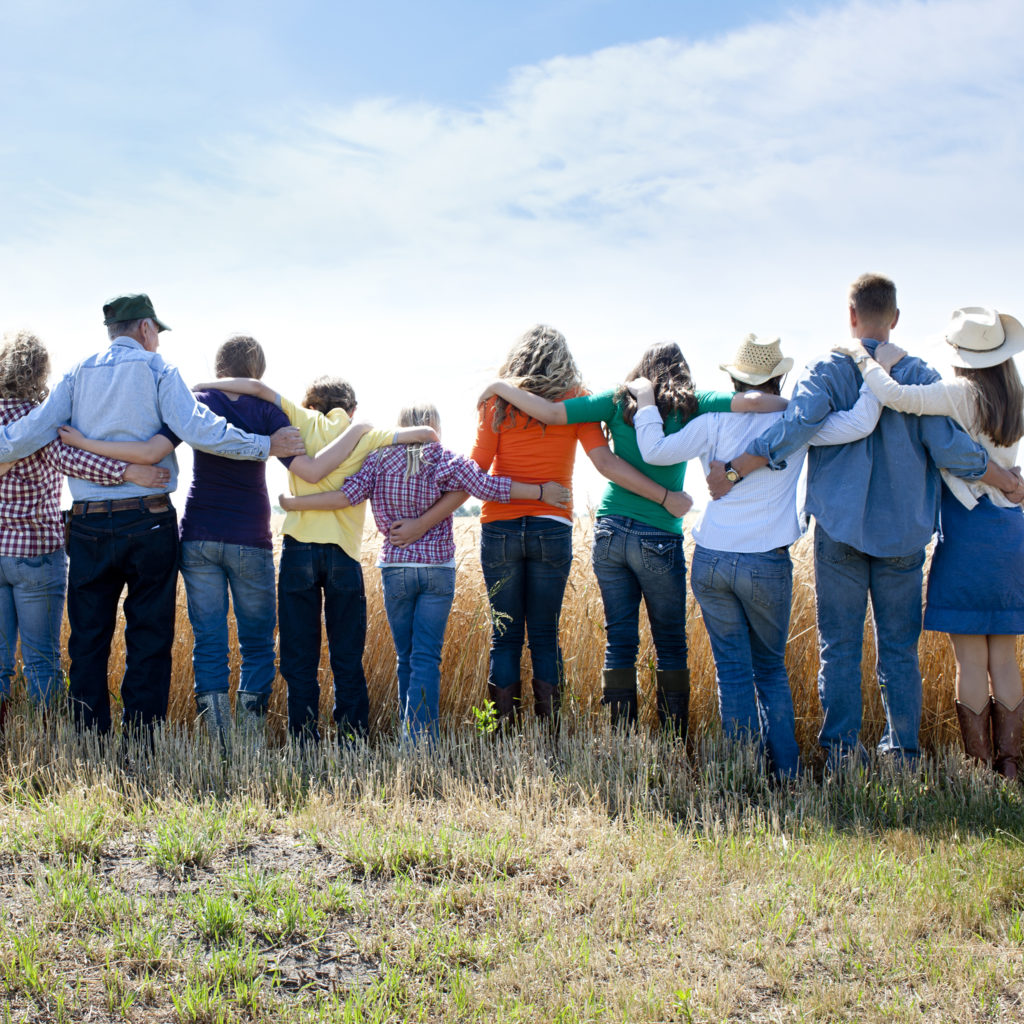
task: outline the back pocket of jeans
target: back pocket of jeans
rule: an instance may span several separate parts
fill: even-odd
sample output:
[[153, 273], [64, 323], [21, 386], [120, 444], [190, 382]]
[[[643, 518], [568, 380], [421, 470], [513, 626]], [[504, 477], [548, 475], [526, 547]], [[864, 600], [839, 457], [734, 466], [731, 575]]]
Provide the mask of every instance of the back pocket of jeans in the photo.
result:
[[777, 569], [769, 568], [756, 569], [752, 574], [751, 585], [751, 593], [753, 601], [762, 607], [770, 609], [788, 606], [791, 598], [792, 582], [791, 573], [787, 572], [782, 566]]
[[678, 543], [673, 541], [641, 540], [641, 551], [644, 568], [652, 574], [663, 574], [671, 572], [676, 564]]

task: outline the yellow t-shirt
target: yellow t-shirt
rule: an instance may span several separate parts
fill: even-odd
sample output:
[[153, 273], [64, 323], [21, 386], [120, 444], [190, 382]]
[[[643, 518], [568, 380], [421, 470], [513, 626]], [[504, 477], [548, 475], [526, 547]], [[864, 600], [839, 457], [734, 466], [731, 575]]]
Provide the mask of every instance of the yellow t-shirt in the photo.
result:
[[[337, 544], [354, 560], [360, 560], [365, 514], [365, 502], [344, 509], [287, 512], [281, 533], [301, 542]], [[308, 453], [314, 454], [341, 434], [350, 424], [350, 417], [342, 408], [334, 409], [327, 415], [297, 405], [279, 395], [280, 407], [300, 433]], [[371, 452], [392, 443], [393, 432], [374, 429], [362, 437], [351, 455], [337, 469], [314, 485], [289, 472], [289, 486], [292, 494], [296, 496], [339, 490], [346, 478], [356, 473]]]

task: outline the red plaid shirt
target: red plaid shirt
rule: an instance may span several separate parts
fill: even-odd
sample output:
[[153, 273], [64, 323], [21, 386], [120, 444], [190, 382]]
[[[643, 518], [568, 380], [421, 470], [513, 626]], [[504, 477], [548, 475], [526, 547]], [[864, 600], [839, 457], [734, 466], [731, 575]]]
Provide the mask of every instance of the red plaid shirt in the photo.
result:
[[451, 515], [406, 548], [396, 548], [386, 539], [391, 525], [397, 519], [417, 517], [428, 508], [446, 491], [463, 490], [484, 501], [509, 502], [512, 481], [508, 478], [490, 476], [469, 459], [451, 452], [436, 442], [422, 446], [420, 471], [410, 477], [406, 477], [406, 446], [381, 448], [371, 454], [357, 473], [347, 479], [340, 489], [354, 506], [370, 497], [376, 525], [385, 538], [381, 548], [380, 561], [385, 564], [417, 563], [444, 564], [454, 559], [455, 549]]
[[[64, 475], [79, 477], [100, 484], [121, 484], [126, 463], [72, 448], [54, 440], [31, 455], [18, 461], [0, 480], [0, 556], [28, 558], [58, 550], [65, 542], [60, 510], [61, 484]], [[31, 402], [13, 399], [0, 399], [0, 425], [5, 426], [25, 416], [35, 406]]]

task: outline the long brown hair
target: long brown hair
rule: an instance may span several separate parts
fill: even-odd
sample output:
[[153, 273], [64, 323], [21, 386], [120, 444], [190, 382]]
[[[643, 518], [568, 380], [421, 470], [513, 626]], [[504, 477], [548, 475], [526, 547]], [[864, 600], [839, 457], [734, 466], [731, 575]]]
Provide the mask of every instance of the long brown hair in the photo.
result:
[[[643, 376], [652, 382], [657, 407], [664, 421], [674, 412], [684, 421], [697, 414], [697, 400], [689, 367], [678, 345], [673, 342], [664, 342], [653, 345], [645, 351], [640, 361], [625, 378], [627, 383]], [[624, 421], [632, 426], [637, 406], [636, 400], [623, 383], [615, 392], [615, 401], [622, 407]]]
[[[583, 384], [580, 373], [568, 349], [566, 340], [562, 334], [550, 326], [538, 324], [523, 334], [512, 348], [498, 373], [499, 378], [508, 379], [522, 389], [551, 401], [558, 401]], [[524, 415], [498, 396], [495, 401], [492, 429], [497, 433], [507, 418], [510, 427], [516, 424], [517, 414]]]
[[955, 374], [969, 381], [977, 401], [977, 429], [991, 438], [996, 445], [1007, 447], [1014, 444], [1024, 436], [1024, 386], [1012, 357], [995, 366], [980, 368], [969, 368], [955, 367]]

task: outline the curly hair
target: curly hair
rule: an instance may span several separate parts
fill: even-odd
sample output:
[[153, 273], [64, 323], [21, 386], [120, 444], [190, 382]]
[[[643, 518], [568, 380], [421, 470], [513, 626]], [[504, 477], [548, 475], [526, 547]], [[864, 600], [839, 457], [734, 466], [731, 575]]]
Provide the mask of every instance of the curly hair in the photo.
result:
[[46, 382], [50, 369], [50, 363], [47, 351], [37, 336], [24, 329], [13, 334], [5, 334], [0, 350], [0, 397], [30, 401], [36, 403], [43, 401], [49, 392]]
[[[637, 365], [627, 374], [626, 383], [643, 376], [652, 382], [657, 407], [664, 421], [675, 412], [685, 421], [697, 414], [697, 399], [689, 367], [678, 345], [673, 342], [662, 342], [648, 348]], [[623, 383], [615, 392], [614, 399], [622, 409], [624, 421], [632, 426], [638, 403]]]
[[343, 378], [324, 375], [317, 378], [309, 385], [302, 403], [306, 407], [325, 414], [336, 408], [343, 408], [350, 416], [357, 405], [353, 387]]
[[266, 369], [266, 359], [261, 345], [252, 337], [241, 335], [233, 335], [221, 344], [215, 355], [215, 373], [217, 377], [241, 377], [261, 379]]
[[[524, 390], [552, 401], [560, 400], [569, 392], [582, 386], [582, 377], [569, 351], [564, 336], [552, 327], [538, 324], [523, 334], [512, 348], [497, 375], [511, 381]], [[501, 398], [496, 398], [492, 428], [496, 433], [507, 419], [510, 427], [515, 427], [518, 410]]]

